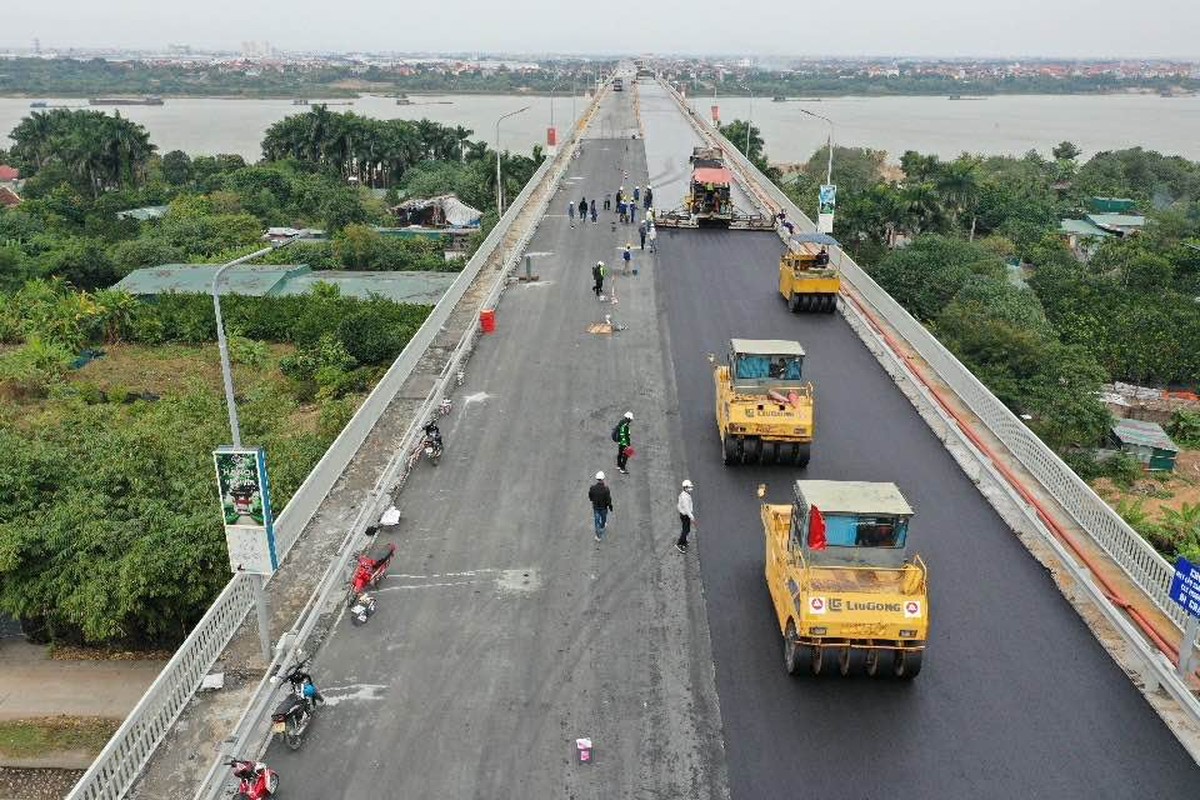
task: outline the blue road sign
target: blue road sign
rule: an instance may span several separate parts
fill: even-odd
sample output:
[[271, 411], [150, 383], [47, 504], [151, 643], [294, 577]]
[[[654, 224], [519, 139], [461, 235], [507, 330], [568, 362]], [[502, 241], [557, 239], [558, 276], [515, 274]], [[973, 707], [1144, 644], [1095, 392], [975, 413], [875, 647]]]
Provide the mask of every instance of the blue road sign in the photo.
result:
[[1181, 558], [1176, 563], [1176, 571], [1170, 587], [1170, 596], [1179, 604], [1193, 617], [1200, 617], [1200, 570], [1185, 559]]

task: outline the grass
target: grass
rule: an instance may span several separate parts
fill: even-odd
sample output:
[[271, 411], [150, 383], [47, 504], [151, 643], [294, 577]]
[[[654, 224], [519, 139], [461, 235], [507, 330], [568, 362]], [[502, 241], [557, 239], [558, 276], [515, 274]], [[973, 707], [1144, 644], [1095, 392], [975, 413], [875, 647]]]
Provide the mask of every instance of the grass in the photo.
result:
[[120, 725], [121, 719], [61, 716], [18, 720], [0, 721], [0, 755], [11, 758], [35, 758], [51, 753], [66, 751], [80, 751], [97, 755]]

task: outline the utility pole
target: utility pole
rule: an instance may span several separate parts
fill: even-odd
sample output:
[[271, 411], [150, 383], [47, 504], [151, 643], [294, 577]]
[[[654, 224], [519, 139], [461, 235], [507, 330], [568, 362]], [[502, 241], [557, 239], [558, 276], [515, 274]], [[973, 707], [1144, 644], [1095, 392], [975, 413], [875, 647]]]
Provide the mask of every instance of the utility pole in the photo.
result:
[[517, 115], [529, 109], [529, 105], [503, 115], [497, 119], [496, 124], [495, 136], [496, 150], [496, 188], [497, 208], [499, 216], [502, 217], [504, 212], [503, 204], [502, 185], [500, 141], [499, 137], [500, 133], [500, 122], [507, 118]]
[[[245, 263], [296, 241], [301, 236], [297, 235], [222, 265], [214, 275], [211, 286], [224, 388], [232, 442], [235, 448], [242, 448], [240, 429], [234, 392], [231, 364], [220, 304], [219, 282], [225, 271], [232, 267]], [[268, 599], [265, 590], [266, 575], [253, 575], [255, 582], [255, 595], [260, 642], [264, 659], [269, 666], [271, 659], [270, 620]]]

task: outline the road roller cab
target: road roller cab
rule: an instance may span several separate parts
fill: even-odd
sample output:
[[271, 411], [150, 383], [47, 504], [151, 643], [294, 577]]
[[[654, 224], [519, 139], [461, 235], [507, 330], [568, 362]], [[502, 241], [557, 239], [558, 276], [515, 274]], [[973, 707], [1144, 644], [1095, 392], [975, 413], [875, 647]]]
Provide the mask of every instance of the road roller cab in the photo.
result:
[[[834, 671], [910, 679], [920, 672], [929, 627], [926, 566], [919, 556], [908, 554], [908, 525], [913, 511], [895, 484], [851, 481], [799, 481], [795, 481], [791, 505], [762, 503], [761, 514], [765, 535], [765, 575], [784, 641], [784, 662], [788, 673]], [[765, 499], [765, 487], [760, 487], [759, 496]]]
[[841, 286], [840, 272], [831, 260], [829, 248], [837, 246], [836, 240], [822, 234], [804, 234], [791, 237], [788, 250], [781, 256], [779, 267], [779, 290], [793, 313], [810, 312], [833, 313], [836, 309]]
[[713, 356], [717, 422], [721, 440], [722, 458], [725, 464], [756, 463], [781, 463], [804, 467], [808, 464], [814, 432], [814, 394], [812, 384], [803, 379], [803, 365], [805, 353], [798, 341], [731, 339], [726, 364], [718, 364]]

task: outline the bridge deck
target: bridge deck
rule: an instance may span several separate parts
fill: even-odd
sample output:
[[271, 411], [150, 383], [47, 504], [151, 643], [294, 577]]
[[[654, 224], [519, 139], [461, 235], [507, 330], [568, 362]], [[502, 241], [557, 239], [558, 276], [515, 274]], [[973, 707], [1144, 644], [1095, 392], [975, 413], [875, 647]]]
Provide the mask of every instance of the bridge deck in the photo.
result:
[[[637, 233], [608, 224], [567, 227], [566, 201], [603, 195], [621, 170], [650, 181], [663, 201], [685, 176], [694, 136], [664, 94], [643, 83], [639, 89], [647, 140], [590, 139], [531, 247], [542, 284], [510, 288], [498, 310], [498, 334], [483, 340], [445, 424], [446, 454], [438, 468], [420, 467], [404, 490], [395, 570], [380, 593], [381, 609], [365, 628], [338, 627], [313, 668], [330, 699], [299, 754], [273, 747], [267, 755], [289, 797], [696, 797], [783, 798], [802, 792], [831, 797], [1056, 797], [1188, 796], [1200, 772], [1017, 539], [999, 520], [840, 317], [788, 315], [774, 286], [781, 244], [768, 234], [664, 230], [656, 259], [636, 253], [641, 275], [617, 279], [618, 305], [597, 304], [590, 293], [590, 267], [599, 257], [616, 266], [619, 246]], [[933, 637], [924, 674], [912, 685], [864, 680], [788, 679], [762, 573], [755, 484], [764, 479], [779, 493], [793, 476], [787, 469], [725, 469], [719, 463], [706, 352], [721, 352], [730, 336], [800, 339], [817, 392], [818, 433], [808, 477], [897, 481], [917, 510], [911, 538], [930, 566]], [[692, 554], [673, 550], [675, 488], [685, 475], [695, 480], [700, 534]], [[608, 471], [617, 510], [606, 542], [593, 542], [585, 491], [596, 469]], [[632, 475], [615, 475], [609, 429], [626, 408], [635, 413]], [[632, 91], [608, 99], [609, 128], [628, 130]], [[587, 769], [573, 763], [573, 741], [592, 737], [597, 761]], [[611, 336], [586, 332], [607, 313], [629, 328]]]

